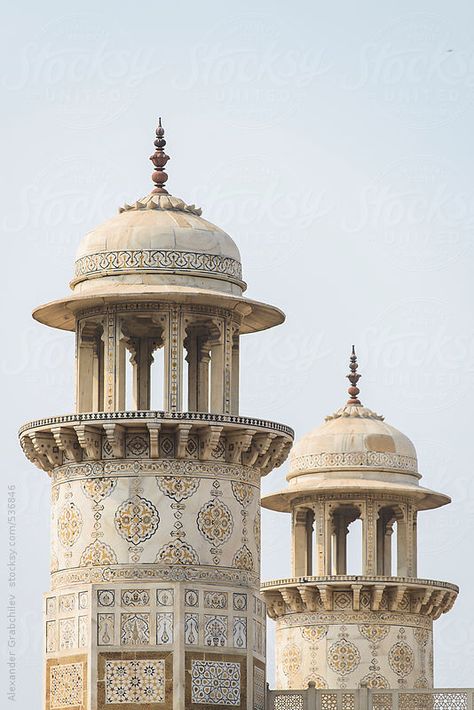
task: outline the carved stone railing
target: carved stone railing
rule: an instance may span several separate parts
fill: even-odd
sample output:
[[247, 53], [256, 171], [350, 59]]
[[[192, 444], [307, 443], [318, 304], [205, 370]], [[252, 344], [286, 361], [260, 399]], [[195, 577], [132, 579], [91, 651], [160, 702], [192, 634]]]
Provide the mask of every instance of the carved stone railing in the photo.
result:
[[414, 578], [375, 576], [372, 577], [345, 575], [321, 577], [305, 577], [276, 580], [264, 583], [261, 588], [266, 604], [269, 616], [274, 619], [292, 612], [334, 611], [335, 592], [349, 592], [352, 600], [352, 611], [360, 611], [362, 592], [370, 594], [370, 610], [408, 611], [435, 619], [452, 608], [459, 591], [457, 586], [446, 582]]
[[156, 459], [165, 458], [236, 463], [256, 467], [264, 475], [285, 461], [292, 445], [294, 433], [292, 429], [281, 424], [259, 419], [208, 413], [148, 411], [80, 413], [43, 419], [28, 423], [21, 427], [19, 434], [21, 445], [28, 459], [38, 467], [48, 472], [59, 466], [75, 461], [92, 461], [101, 459], [144, 458]]
[[474, 688], [457, 688], [402, 690], [371, 690], [367, 688], [340, 690], [320, 690], [310, 686], [304, 690], [267, 690], [265, 710], [474, 710]]

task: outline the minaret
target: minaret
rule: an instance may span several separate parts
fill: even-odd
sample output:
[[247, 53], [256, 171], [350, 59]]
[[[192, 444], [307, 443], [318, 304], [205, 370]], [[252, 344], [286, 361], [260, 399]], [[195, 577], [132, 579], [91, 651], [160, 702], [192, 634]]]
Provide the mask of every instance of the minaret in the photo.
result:
[[201, 217], [201, 210], [168, 193], [164, 131], [160, 119], [152, 157], [154, 190], [147, 196], [121, 208], [119, 214], [87, 234], [79, 245], [71, 295], [35, 310], [36, 321], [76, 333], [76, 412], [27, 423], [19, 433], [25, 455], [52, 478], [51, 591], [45, 595], [46, 710], [68, 707], [83, 710], [113, 708], [179, 709], [211, 705], [263, 710], [265, 678], [265, 609], [260, 596], [260, 478], [285, 461], [294, 435], [287, 426], [239, 416], [239, 336], [279, 325], [285, 317], [277, 308], [245, 298], [239, 251], [228, 234]]
[[[276, 689], [304, 689], [311, 681], [318, 688], [431, 688], [433, 684], [433, 621], [452, 607], [459, 589], [448, 583], [417, 578], [417, 513], [450, 503], [449, 497], [420, 487], [415, 448], [409, 439], [360, 402], [356, 354], [353, 348], [350, 360], [349, 399], [344, 406], [296, 444], [291, 455], [287, 490], [263, 498], [263, 507], [292, 514], [292, 578], [264, 583], [263, 592], [270, 617], [276, 621]], [[348, 544], [347, 536], [358, 523], [361, 528], [359, 557], [362, 561], [359, 570], [352, 569], [354, 547]]]

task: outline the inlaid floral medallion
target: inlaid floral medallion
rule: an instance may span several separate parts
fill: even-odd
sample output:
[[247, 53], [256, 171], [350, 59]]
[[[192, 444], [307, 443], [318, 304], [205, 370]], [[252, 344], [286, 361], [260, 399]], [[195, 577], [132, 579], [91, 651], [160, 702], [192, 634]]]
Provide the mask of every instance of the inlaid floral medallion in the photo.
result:
[[320, 626], [310, 626], [301, 628], [301, 633], [303, 638], [313, 643], [321, 639], [327, 635], [328, 627], [319, 625]]
[[81, 486], [84, 494], [96, 504], [100, 503], [103, 499], [109, 496], [116, 486], [117, 482], [116, 478], [91, 478], [82, 482]]
[[81, 513], [77, 506], [73, 502], [69, 502], [62, 509], [58, 518], [57, 526], [58, 536], [59, 540], [64, 547], [71, 547], [76, 543], [81, 531], [83, 522]]
[[110, 546], [97, 540], [86, 547], [81, 556], [80, 562], [80, 566], [99, 566], [117, 564], [117, 556]]
[[165, 545], [160, 549], [155, 560], [157, 563], [186, 565], [191, 564], [199, 564], [199, 558], [197, 553], [192, 546], [178, 539]]
[[360, 653], [356, 646], [350, 641], [344, 638], [342, 638], [331, 645], [328, 651], [328, 664], [333, 671], [343, 676], [352, 672], [360, 664]]
[[281, 660], [283, 673], [288, 676], [291, 676], [297, 672], [298, 672], [301, 666], [302, 658], [302, 654], [301, 647], [295, 644], [288, 644], [283, 651]]
[[164, 476], [155, 478], [159, 489], [167, 496], [179, 503], [180, 502], [192, 496], [198, 490], [200, 482], [200, 478], [194, 478], [182, 476]]
[[411, 673], [414, 667], [414, 654], [410, 646], [404, 641], [399, 641], [390, 649], [388, 658], [390, 666], [396, 674], [403, 678]]
[[232, 481], [231, 486], [233, 494], [236, 499], [243, 507], [247, 507], [253, 499], [254, 495], [254, 489], [247, 484], [239, 481]]
[[201, 534], [210, 542], [216, 545], [220, 545], [227, 541], [230, 537], [233, 529], [233, 519], [230, 509], [222, 502], [218, 500], [209, 500], [201, 509], [198, 514], [197, 521], [198, 528]]
[[158, 512], [152, 502], [139, 496], [135, 496], [134, 498], [126, 500], [117, 510], [115, 514], [115, 526], [119, 534], [127, 541], [135, 545], [137, 545], [151, 538], [157, 531], [160, 519]]
[[253, 571], [254, 567], [253, 557], [248, 547], [244, 544], [235, 554], [233, 560], [233, 566], [247, 571]]

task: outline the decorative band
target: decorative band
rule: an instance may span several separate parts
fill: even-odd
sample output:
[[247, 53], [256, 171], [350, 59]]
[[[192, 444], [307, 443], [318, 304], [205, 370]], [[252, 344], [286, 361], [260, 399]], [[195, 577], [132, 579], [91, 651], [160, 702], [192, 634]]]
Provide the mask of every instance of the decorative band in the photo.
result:
[[122, 250], [99, 252], [82, 257], [75, 262], [75, 277], [73, 282], [85, 278], [99, 276], [104, 272], [141, 271], [197, 271], [209, 274], [223, 276], [242, 281], [242, 270], [241, 263], [235, 259], [221, 255], [173, 250]]
[[416, 458], [399, 454], [368, 451], [369, 452], [346, 452], [311, 454], [296, 456], [291, 460], [291, 471], [307, 471], [316, 469], [343, 468], [358, 466], [364, 467], [381, 468], [389, 468], [417, 473], [417, 462]]

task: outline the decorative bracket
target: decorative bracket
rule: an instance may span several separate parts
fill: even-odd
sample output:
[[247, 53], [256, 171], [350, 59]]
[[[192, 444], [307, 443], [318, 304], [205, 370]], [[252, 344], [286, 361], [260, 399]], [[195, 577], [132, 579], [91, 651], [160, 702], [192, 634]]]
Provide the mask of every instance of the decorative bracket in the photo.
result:
[[104, 423], [103, 425], [107, 439], [112, 449], [113, 454], [115, 458], [125, 458], [125, 429], [123, 426], [116, 423]]
[[74, 426], [79, 443], [85, 453], [87, 458], [91, 460], [98, 460], [101, 456], [101, 435], [97, 429], [87, 425], [82, 424]]
[[51, 431], [60, 450], [65, 452], [67, 459], [78, 462], [82, 460], [82, 451], [77, 439], [75, 432], [69, 428], [59, 426], [57, 427], [52, 427]]

